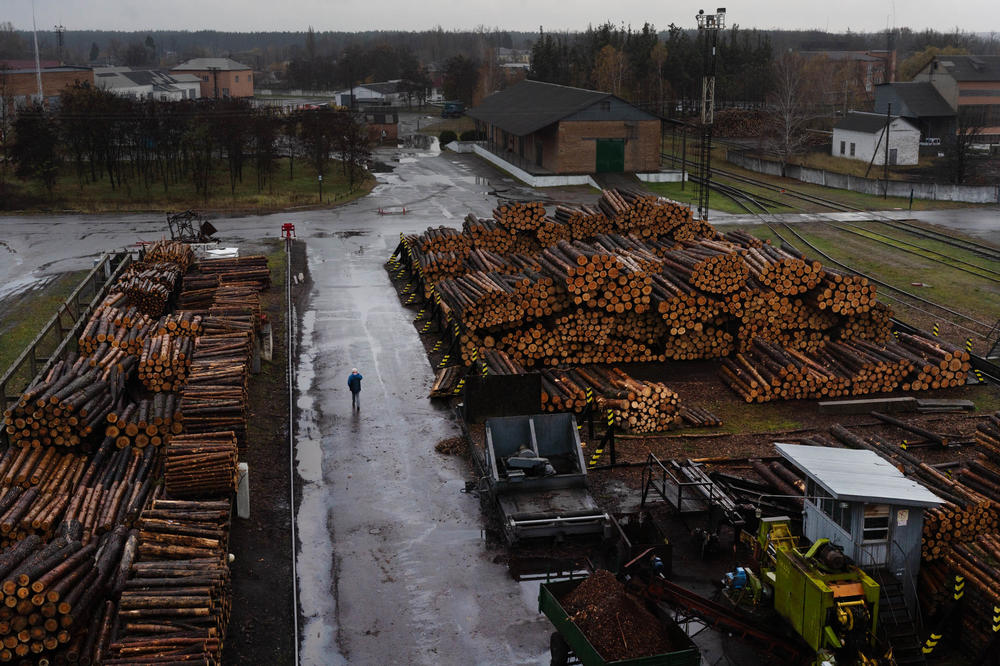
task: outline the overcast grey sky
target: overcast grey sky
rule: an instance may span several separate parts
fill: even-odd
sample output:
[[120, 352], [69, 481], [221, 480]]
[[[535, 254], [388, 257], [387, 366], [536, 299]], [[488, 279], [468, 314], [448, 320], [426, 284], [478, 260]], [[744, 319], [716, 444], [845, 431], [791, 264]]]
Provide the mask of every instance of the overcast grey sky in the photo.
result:
[[[636, 0], [580, 0], [573, 2], [532, 0], [46, 0], [34, 0], [38, 28], [49, 30], [57, 24], [73, 29], [136, 30], [173, 29], [239, 31], [297, 31], [312, 26], [317, 30], [423, 30], [439, 25], [446, 29], [472, 29], [480, 25], [512, 30], [576, 30], [608, 20], [639, 26], [648, 21], [663, 29], [671, 23], [693, 27], [697, 9], [713, 10], [717, 7], [703, 2]], [[728, 4], [728, 26], [736, 23], [743, 27], [877, 31], [891, 25], [894, 6], [896, 27], [949, 31], [955, 28], [979, 32], [1000, 31], [1000, 3], [996, 0], [760, 0]], [[31, 29], [31, 0], [0, 0], [0, 21], [10, 21], [19, 29]]]

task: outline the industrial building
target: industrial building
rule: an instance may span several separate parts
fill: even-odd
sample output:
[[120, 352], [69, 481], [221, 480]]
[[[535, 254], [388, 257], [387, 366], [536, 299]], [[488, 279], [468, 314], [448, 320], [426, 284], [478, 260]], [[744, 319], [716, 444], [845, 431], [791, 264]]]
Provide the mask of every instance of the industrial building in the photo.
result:
[[893, 116], [887, 124], [886, 115], [851, 111], [834, 126], [831, 152], [833, 156], [859, 160], [877, 165], [914, 165], [918, 163], [919, 153], [920, 130], [899, 116]]
[[530, 173], [543, 174], [578, 174], [658, 171], [660, 167], [661, 121], [658, 117], [640, 109], [609, 93], [526, 80], [486, 98], [469, 112], [490, 151]]

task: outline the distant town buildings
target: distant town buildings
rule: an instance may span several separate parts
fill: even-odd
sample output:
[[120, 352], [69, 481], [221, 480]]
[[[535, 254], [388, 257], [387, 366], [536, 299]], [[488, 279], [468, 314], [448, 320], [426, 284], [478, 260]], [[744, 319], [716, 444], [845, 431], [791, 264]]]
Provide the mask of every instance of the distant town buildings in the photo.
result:
[[94, 80], [97, 87], [121, 96], [137, 99], [148, 99], [162, 101], [175, 101], [198, 98], [201, 94], [201, 78], [193, 74], [175, 72], [171, 73], [155, 70], [135, 70], [125, 67], [94, 68]]
[[956, 114], [958, 122], [966, 122], [964, 115], [975, 119], [976, 124], [981, 125], [981, 143], [1000, 143], [1000, 56], [942, 55], [936, 57], [916, 74], [913, 81], [930, 83]]

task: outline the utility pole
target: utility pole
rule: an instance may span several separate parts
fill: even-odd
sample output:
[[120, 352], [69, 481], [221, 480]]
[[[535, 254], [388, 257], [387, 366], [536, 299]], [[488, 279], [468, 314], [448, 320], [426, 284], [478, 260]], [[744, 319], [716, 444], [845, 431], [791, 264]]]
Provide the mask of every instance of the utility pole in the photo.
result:
[[213, 99], [219, 99], [218, 75], [219, 67], [208, 67], [209, 71], [212, 73], [213, 81]]
[[63, 64], [63, 59], [64, 37], [65, 27], [61, 25], [54, 26], [57, 40], [57, 57], [60, 63]]
[[699, 31], [704, 37], [701, 118], [701, 138], [700, 145], [698, 214], [701, 219], [708, 221], [709, 199], [709, 185], [711, 170], [712, 128], [714, 121], [715, 86], [718, 34], [720, 30], [724, 29], [726, 8], [718, 8], [715, 14], [707, 14], [701, 9], [696, 17]]
[[891, 113], [891, 102], [887, 106], [887, 110], [885, 130], [885, 143], [884, 164], [883, 175], [884, 183], [883, 198], [887, 198], [888, 182], [889, 157], [890, 153], [890, 128], [892, 120]]

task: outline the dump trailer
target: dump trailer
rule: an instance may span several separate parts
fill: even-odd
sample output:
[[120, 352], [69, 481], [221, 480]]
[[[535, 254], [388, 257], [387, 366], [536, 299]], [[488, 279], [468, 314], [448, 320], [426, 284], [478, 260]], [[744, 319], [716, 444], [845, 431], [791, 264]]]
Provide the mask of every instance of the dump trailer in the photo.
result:
[[608, 514], [599, 508], [588, 490], [586, 469], [575, 420], [572, 414], [539, 414], [488, 419], [485, 424], [486, 442], [482, 462], [486, 492], [499, 513], [506, 538], [510, 544], [529, 538], [581, 535], [610, 536], [611, 524]]
[[552, 664], [567, 664], [570, 651], [583, 666], [697, 666], [701, 662], [698, 648], [682, 629], [672, 620], [665, 616], [659, 615], [662, 631], [672, 648], [669, 652], [613, 661], [607, 661], [594, 647], [580, 628], [567, 613], [560, 600], [570, 593], [586, 579], [581, 579], [541, 584], [539, 594], [539, 609], [552, 623], [556, 631], [550, 642]]
[[806, 549], [800, 549], [787, 517], [762, 519], [757, 536], [758, 557], [761, 568], [761, 583], [769, 590], [763, 597], [773, 599], [774, 610], [787, 621], [815, 652], [817, 664], [891, 663], [891, 657], [880, 659], [875, 634], [878, 618], [880, 589], [878, 584], [825, 539], [819, 539]]

